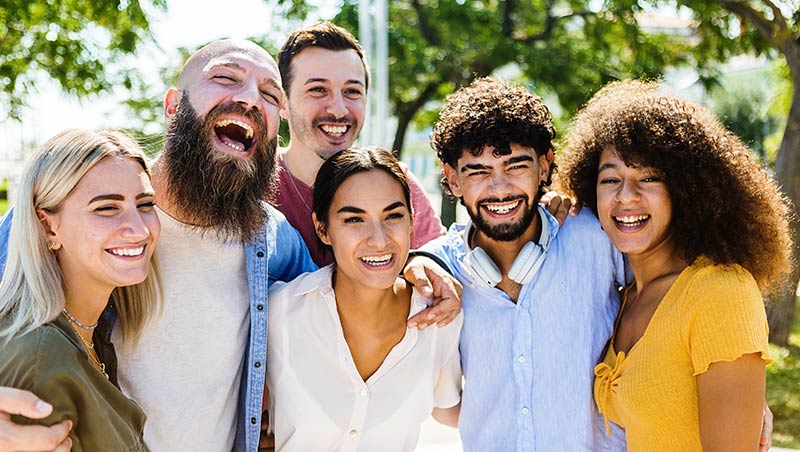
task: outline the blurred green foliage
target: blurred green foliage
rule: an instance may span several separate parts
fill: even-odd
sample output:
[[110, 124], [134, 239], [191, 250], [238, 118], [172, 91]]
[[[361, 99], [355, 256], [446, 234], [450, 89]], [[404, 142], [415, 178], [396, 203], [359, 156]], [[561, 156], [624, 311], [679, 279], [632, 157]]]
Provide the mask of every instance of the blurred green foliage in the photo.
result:
[[800, 449], [800, 322], [796, 322], [789, 340], [789, 347], [770, 346], [770, 353], [775, 360], [767, 369], [767, 399], [774, 416], [773, 444], [778, 447], [786, 447]]
[[[138, 0], [36, 0], [32, 1], [0, 0], [0, 97], [0, 111], [4, 112], [0, 119], [17, 118], [28, 94], [35, 91], [38, 79], [44, 74], [57, 81], [65, 92], [77, 97], [106, 90], [113, 86], [131, 87], [134, 82], [129, 72], [112, 73], [109, 69], [121, 56], [134, 53], [141, 42], [150, 37], [148, 20]], [[160, 8], [166, 8], [166, 0], [150, 0], [153, 5]]]

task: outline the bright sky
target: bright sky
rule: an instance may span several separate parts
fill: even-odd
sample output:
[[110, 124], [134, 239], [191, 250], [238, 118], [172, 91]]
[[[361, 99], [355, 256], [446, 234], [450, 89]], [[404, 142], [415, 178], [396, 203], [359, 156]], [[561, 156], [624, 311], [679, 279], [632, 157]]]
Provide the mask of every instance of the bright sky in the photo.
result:
[[[293, 26], [287, 23], [275, 24], [270, 7], [262, 0], [229, 0], [225, 2], [211, 2], [192, 0], [169, 0], [167, 13], [149, 7], [151, 28], [158, 46], [150, 45], [141, 49], [134, 61], [136, 67], [153, 80], [157, 80], [159, 67], [175, 63], [170, 60], [176, 58], [178, 47], [194, 47], [212, 40], [222, 38], [245, 38], [264, 35], [272, 30], [278, 30], [274, 39], [277, 46]], [[40, 143], [66, 128], [126, 127], [128, 110], [119, 104], [119, 98], [111, 94], [104, 94], [79, 101], [63, 94], [54, 82], [43, 80], [39, 85], [39, 92], [28, 99], [29, 108], [25, 109], [22, 122], [6, 121], [0, 127], [0, 159], [15, 157], [22, 144], [31, 142]], [[322, 0], [320, 15], [328, 19], [336, 10], [337, 1]], [[0, 180], [5, 169], [0, 164]]]

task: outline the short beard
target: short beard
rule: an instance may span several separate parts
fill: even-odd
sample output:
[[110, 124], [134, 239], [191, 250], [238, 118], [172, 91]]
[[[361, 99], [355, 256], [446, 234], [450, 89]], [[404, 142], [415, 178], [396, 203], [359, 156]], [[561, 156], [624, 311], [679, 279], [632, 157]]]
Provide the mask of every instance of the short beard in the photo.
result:
[[[175, 115], [169, 126], [161, 159], [165, 164], [168, 195], [183, 221], [204, 233], [211, 231], [220, 239], [227, 242], [250, 242], [263, 227], [268, 219], [264, 203], [273, 197], [276, 185], [275, 161], [277, 137], [267, 140], [265, 123], [261, 114], [254, 110], [248, 110], [235, 103], [217, 106], [207, 114], [202, 122], [188, 100], [188, 93], [184, 92]], [[217, 150], [212, 143], [215, 123], [220, 114], [234, 113], [250, 118], [255, 124], [255, 147], [250, 158], [240, 158]]]
[[518, 221], [510, 224], [490, 225], [483, 217], [480, 212], [480, 206], [477, 211], [473, 211], [470, 206], [466, 206], [467, 210], [472, 222], [476, 229], [492, 240], [500, 242], [508, 242], [519, 239], [527, 230], [535, 217], [537, 211], [538, 195], [532, 207], [527, 196], [522, 195], [501, 199], [491, 198], [480, 200], [476, 206], [486, 202], [497, 203], [504, 203], [519, 199], [522, 203], [523, 213], [522, 218]]

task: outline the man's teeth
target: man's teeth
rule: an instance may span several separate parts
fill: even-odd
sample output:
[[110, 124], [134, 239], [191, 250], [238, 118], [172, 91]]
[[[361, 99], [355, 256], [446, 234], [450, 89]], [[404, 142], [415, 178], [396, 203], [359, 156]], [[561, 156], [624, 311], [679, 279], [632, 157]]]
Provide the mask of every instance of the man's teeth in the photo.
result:
[[122, 256], [137, 256], [142, 254], [144, 250], [144, 246], [133, 248], [118, 248], [110, 249], [109, 252], [115, 255]]
[[638, 225], [649, 219], [650, 215], [639, 215], [637, 216], [627, 216], [613, 217], [616, 221], [625, 225], [632, 226]]
[[361, 258], [362, 261], [369, 265], [376, 266], [386, 265], [391, 260], [392, 256], [391, 254], [388, 254], [380, 256], [366, 256]]
[[511, 203], [501, 204], [485, 204], [486, 209], [494, 213], [501, 214], [506, 214], [514, 209], [518, 206], [520, 201], [519, 200]]
[[341, 126], [321, 125], [321, 129], [327, 134], [338, 137], [341, 136], [347, 132], [347, 126]]
[[219, 121], [215, 125], [215, 127], [225, 127], [231, 124], [241, 127], [245, 132], [245, 138], [250, 139], [254, 137], [254, 132], [252, 128], [246, 123], [238, 120], [232, 119], [224, 119]]

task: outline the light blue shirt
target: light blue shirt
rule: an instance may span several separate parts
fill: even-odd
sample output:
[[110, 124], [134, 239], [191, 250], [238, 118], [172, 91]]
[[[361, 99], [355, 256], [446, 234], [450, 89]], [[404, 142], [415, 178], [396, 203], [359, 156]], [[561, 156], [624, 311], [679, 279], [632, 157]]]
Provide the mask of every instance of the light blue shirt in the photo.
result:
[[620, 305], [618, 289], [625, 281], [625, 268], [622, 255], [614, 248], [592, 213], [584, 208], [576, 218], [568, 218], [562, 228], [548, 213], [551, 241], [545, 262], [531, 282], [523, 286], [516, 304], [503, 292], [475, 280], [463, 265], [467, 249], [462, 234], [464, 225], [453, 225], [447, 235], [427, 244], [423, 249], [444, 259], [463, 286], [462, 303], [464, 318], [460, 346], [464, 383], [459, 429], [465, 451], [625, 451], [624, 436], [616, 426], [612, 438], [606, 438], [604, 424], [593, 401], [594, 366], [600, 361]]
[[[277, 209], [267, 206], [269, 221], [252, 241], [245, 246], [247, 277], [249, 289], [250, 325], [248, 344], [245, 354], [245, 364], [239, 396], [239, 411], [234, 451], [257, 452], [261, 427], [262, 399], [265, 383], [267, 339], [267, 300], [268, 286], [277, 281], [290, 281], [300, 274], [317, 269], [300, 235]], [[9, 211], [0, 222], [0, 274], [4, 270], [7, 257], [7, 249], [13, 211]], [[187, 413], [186, 422], [191, 422], [192, 413]], [[184, 365], [176, 360], [175, 366]]]

